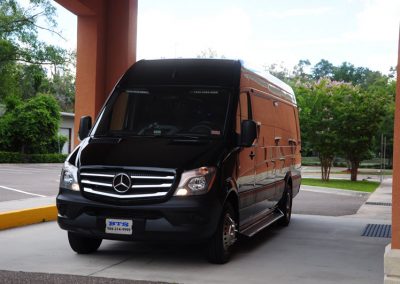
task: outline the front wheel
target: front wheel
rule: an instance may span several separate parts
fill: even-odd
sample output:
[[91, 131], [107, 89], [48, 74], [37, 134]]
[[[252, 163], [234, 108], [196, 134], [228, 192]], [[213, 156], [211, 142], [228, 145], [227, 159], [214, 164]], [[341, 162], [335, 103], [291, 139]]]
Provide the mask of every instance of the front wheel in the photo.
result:
[[103, 239], [99, 239], [87, 237], [71, 232], [68, 232], [68, 237], [69, 243], [71, 247], [76, 253], [81, 254], [88, 254], [94, 252], [100, 247], [102, 240]]
[[233, 208], [231, 204], [227, 203], [224, 207], [222, 215], [220, 220], [218, 226], [217, 230], [211, 239], [208, 246], [208, 260], [212, 263], [223, 264], [229, 261], [231, 254], [233, 245], [236, 241], [237, 237], [237, 219]]
[[284, 226], [288, 226], [290, 222], [291, 218], [292, 208], [292, 198], [293, 200], [292, 193], [292, 189], [290, 185], [287, 185], [285, 191], [284, 195], [278, 206], [279, 210], [283, 213], [283, 217], [278, 221], [279, 225]]

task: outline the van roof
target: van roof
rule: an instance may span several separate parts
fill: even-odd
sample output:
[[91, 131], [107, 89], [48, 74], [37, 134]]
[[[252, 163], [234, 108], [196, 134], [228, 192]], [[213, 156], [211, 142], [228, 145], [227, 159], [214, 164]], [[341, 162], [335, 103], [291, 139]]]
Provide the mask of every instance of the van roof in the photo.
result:
[[196, 59], [161, 59], [159, 60], [141, 60], [132, 65], [120, 81], [120, 85], [124, 87], [137, 86], [147, 86], [156, 84], [159, 85], [203, 85], [219, 87], [237, 87], [240, 76], [240, 62], [233, 60]]
[[287, 84], [279, 79], [268, 72], [260, 72], [247, 69], [249, 68], [242, 67], [242, 74], [246, 79], [251, 80], [254, 84], [258, 85], [260, 90], [270, 93], [282, 99], [290, 102], [296, 105], [297, 104], [295, 95], [293, 89]]
[[243, 66], [242, 62], [238, 60], [222, 59], [198, 59], [169, 59], [141, 60], [132, 65], [122, 78], [118, 84], [124, 88], [154, 85], [154, 81], [159, 85], [202, 85], [226, 87], [238, 87], [240, 77], [240, 73], [256, 83], [274, 95], [296, 104], [295, 96], [291, 87], [279, 79], [266, 72], [262, 73], [255, 71]]

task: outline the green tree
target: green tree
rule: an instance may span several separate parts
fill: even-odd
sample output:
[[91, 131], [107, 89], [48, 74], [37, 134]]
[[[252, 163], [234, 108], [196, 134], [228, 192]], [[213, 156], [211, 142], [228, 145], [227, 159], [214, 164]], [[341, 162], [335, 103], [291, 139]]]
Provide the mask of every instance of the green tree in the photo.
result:
[[312, 75], [314, 79], [327, 78], [332, 78], [334, 73], [334, 69], [335, 69], [334, 65], [327, 60], [323, 59], [321, 59], [312, 69]]
[[289, 70], [285, 67], [283, 62], [279, 63], [281, 64], [274, 63], [266, 66], [264, 66], [265, 71], [269, 72], [269, 73], [283, 81], [287, 83], [289, 82], [291, 78]]
[[295, 92], [297, 95], [301, 128], [302, 142], [302, 147], [310, 149], [318, 153], [321, 167], [321, 179], [328, 182], [333, 161], [339, 149], [338, 128], [335, 118], [336, 114], [336, 109], [332, 97], [336, 91], [337, 85], [333, 83], [328, 79], [324, 79], [317, 82], [309, 83], [300, 83], [295, 86]]
[[58, 146], [58, 129], [60, 121], [60, 110], [57, 102], [53, 96], [40, 94], [25, 101], [20, 101], [16, 100], [9, 103], [8, 110], [3, 117], [0, 118], [0, 146], [2, 150], [11, 151], [19, 151], [23, 153], [46, 153], [57, 152]]
[[217, 51], [211, 48], [206, 48], [208, 49], [201, 50], [199, 56], [198, 54], [197, 58], [207, 58], [214, 59], [218, 58], [223, 59], [226, 57], [223, 55], [219, 55]]
[[68, 69], [64, 71], [55, 73], [51, 78], [46, 81], [46, 86], [42, 86], [42, 91], [46, 93], [52, 94], [57, 100], [59, 104], [62, 111], [70, 112], [74, 112], [75, 92], [75, 76], [71, 74]]
[[362, 160], [370, 158], [372, 155], [373, 140], [384, 118], [386, 111], [385, 107], [387, 103], [386, 98], [380, 94], [374, 93], [362, 92], [359, 87], [355, 87], [350, 84], [341, 84], [333, 99], [338, 114], [335, 118], [338, 128], [337, 137], [340, 141], [340, 153], [351, 163], [351, 180], [356, 182], [359, 165]]
[[43, 30], [60, 35], [56, 30], [55, 12], [55, 8], [50, 0], [33, 0], [25, 1], [24, 5], [20, 5], [20, 1], [14, 0], [0, 0], [0, 11], [0, 103], [7, 95], [18, 95], [24, 98], [30, 98], [38, 93], [44, 91], [44, 87], [48, 85], [48, 75], [50, 68], [55, 70], [62, 69], [66, 69], [68, 65], [74, 61], [74, 54], [62, 48], [45, 43], [38, 38], [38, 31]]
[[392, 80], [388, 82], [382, 82], [382, 80], [378, 80], [376, 83], [369, 85], [366, 91], [372, 93], [377, 96], [381, 97], [385, 100], [385, 104], [381, 106], [385, 112], [383, 119], [375, 135], [374, 153], [380, 153], [382, 156], [381, 149], [381, 136], [386, 137], [386, 151], [385, 155], [387, 159], [389, 168], [392, 166], [393, 148], [393, 141], [394, 119], [395, 105], [396, 85], [396, 81]]
[[[55, 8], [49, 0], [30, 0], [27, 5], [21, 6], [17, 0], [2, 0], [0, 7], [0, 64], [11, 62], [24, 62], [36, 64], [63, 64], [67, 55], [65, 49], [50, 45], [38, 39], [38, 30], [46, 30], [50, 32], [60, 34], [55, 31], [56, 23], [54, 19], [55, 13]], [[43, 22], [44, 27], [38, 23]]]
[[307, 59], [301, 59], [303, 60], [299, 60], [298, 64], [293, 67], [293, 78], [294, 80], [307, 81], [310, 79], [310, 74], [307, 73], [306, 70], [311, 64], [309, 60]]

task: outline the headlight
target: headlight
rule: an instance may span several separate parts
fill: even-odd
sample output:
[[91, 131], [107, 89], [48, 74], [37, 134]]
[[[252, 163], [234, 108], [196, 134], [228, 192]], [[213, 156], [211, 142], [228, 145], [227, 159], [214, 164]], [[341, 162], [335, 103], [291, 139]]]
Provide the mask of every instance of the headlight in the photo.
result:
[[181, 180], [176, 190], [174, 196], [178, 196], [199, 195], [207, 193], [211, 187], [214, 181], [215, 177], [216, 169], [213, 167], [203, 167], [193, 170], [187, 171], [182, 174]]
[[68, 162], [65, 162], [61, 173], [60, 183], [60, 187], [62, 188], [69, 189], [75, 191], [80, 191], [80, 187], [79, 187], [77, 175], [78, 169], [73, 165]]

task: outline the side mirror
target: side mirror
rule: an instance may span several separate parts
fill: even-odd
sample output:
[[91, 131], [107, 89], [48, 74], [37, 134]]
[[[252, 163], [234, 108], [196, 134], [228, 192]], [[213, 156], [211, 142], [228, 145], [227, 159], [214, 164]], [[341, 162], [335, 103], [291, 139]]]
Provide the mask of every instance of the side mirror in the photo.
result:
[[87, 137], [92, 126], [92, 120], [90, 116], [82, 116], [80, 120], [79, 130], [78, 135], [79, 133], [79, 138], [81, 141]]
[[241, 124], [241, 129], [240, 146], [247, 147], [249, 147], [253, 145], [253, 143], [257, 136], [257, 123], [252, 120], [243, 120]]

